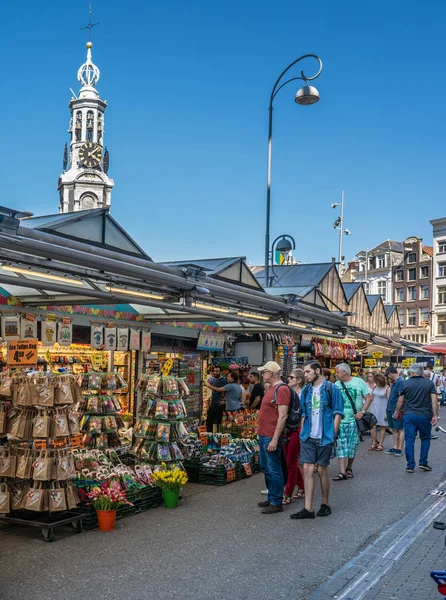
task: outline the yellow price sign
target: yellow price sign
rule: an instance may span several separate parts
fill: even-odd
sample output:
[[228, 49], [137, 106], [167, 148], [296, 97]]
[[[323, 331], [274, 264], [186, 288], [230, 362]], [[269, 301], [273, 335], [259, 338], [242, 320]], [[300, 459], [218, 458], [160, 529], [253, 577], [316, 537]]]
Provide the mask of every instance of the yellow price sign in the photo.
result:
[[171, 368], [172, 370], [173, 364], [173, 360], [174, 359], [171, 358], [167, 359], [163, 366], [161, 370], [163, 376], [165, 376], [169, 375]]
[[372, 355], [373, 359], [379, 359], [383, 358], [383, 353], [378, 351], [379, 352], [373, 352]]
[[369, 367], [375, 367], [377, 365], [376, 360], [377, 359], [365, 359], [364, 362], [364, 366]]
[[103, 352], [99, 352], [97, 353], [93, 353], [91, 356], [92, 369], [96, 370], [107, 367], [107, 357], [105, 353]]
[[407, 358], [402, 360], [402, 366], [405, 367], [409, 367], [417, 360], [414, 358]]

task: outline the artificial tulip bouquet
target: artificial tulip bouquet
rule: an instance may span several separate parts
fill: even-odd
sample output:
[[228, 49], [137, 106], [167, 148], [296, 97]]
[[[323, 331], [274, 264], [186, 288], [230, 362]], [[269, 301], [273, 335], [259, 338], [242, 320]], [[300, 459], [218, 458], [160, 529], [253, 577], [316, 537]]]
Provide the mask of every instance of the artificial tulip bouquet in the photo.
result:
[[119, 482], [115, 481], [111, 483], [108, 481], [103, 483], [98, 487], [94, 487], [90, 493], [87, 496], [97, 511], [116, 511], [120, 506], [125, 505], [134, 506], [126, 498], [125, 494], [120, 485]]

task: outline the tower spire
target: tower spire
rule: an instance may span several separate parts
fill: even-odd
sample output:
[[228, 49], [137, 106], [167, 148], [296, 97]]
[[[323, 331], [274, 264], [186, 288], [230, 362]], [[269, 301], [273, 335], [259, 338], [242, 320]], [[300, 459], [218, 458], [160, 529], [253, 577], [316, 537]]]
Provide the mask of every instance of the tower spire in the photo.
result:
[[88, 25], [85, 26], [80, 29], [83, 30], [88, 29], [88, 42], [91, 42], [91, 31], [93, 27], [99, 25], [99, 22], [93, 23], [92, 22], [92, 7], [90, 2], [89, 5], [89, 21]]

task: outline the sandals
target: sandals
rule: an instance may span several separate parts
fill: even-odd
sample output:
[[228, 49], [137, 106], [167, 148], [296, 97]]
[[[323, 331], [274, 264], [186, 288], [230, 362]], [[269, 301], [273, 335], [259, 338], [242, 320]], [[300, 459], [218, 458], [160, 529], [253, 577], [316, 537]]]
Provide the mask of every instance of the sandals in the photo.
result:
[[335, 477], [334, 476], [333, 481], [339, 481], [348, 479], [348, 477], [346, 473], [340, 473]]
[[285, 495], [283, 496], [282, 505], [289, 505], [291, 502], [291, 497], [289, 496], [285, 496]]
[[368, 449], [369, 451], [373, 451], [377, 449], [378, 444], [374, 443], [372, 443]]
[[383, 447], [382, 444], [378, 444], [376, 448], [376, 451], [383, 451]]
[[353, 478], [354, 477], [353, 472], [351, 468], [347, 468], [346, 471], [346, 478], [349, 479]]
[[304, 497], [305, 493], [304, 489], [298, 489], [296, 494], [293, 498], [297, 500], [302, 499]]
[[314, 473], [318, 473], [318, 465], [315, 465], [314, 469]]

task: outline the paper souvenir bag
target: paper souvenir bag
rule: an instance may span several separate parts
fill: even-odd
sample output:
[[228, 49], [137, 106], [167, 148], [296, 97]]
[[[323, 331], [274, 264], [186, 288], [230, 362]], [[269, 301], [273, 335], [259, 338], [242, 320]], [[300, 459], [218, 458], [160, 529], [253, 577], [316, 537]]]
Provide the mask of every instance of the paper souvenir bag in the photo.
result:
[[41, 327], [42, 327], [41, 332], [41, 342], [43, 346], [53, 346], [56, 341], [56, 336], [57, 326], [55, 322], [42, 322]]
[[30, 487], [27, 491], [24, 504], [24, 508], [28, 510], [39, 512], [43, 511], [44, 503], [44, 490], [40, 488], [36, 486]]
[[14, 477], [16, 469], [16, 457], [11, 455], [7, 450], [2, 454], [0, 454], [0, 477]]
[[6, 372], [0, 375], [0, 396], [5, 397], [11, 397], [12, 391], [11, 387], [12, 383], [11, 378], [9, 371], [6, 371]]
[[[1, 410], [0, 411], [0, 435], [5, 434], [6, 434], [7, 430], [7, 414], [5, 410]], [[0, 409], [2, 409], [5, 407], [0, 407]]]
[[129, 349], [132, 350], [140, 350], [141, 341], [140, 330], [131, 328], [130, 331]]
[[29, 386], [30, 390], [31, 402], [32, 405], [37, 406], [52, 407], [54, 404], [54, 390], [52, 385], [50, 381], [47, 377], [34, 377], [30, 382]]
[[70, 482], [67, 484], [66, 493], [67, 505], [69, 510], [74, 509], [78, 506], [77, 505], [80, 501], [77, 491]]
[[15, 477], [22, 479], [30, 479], [32, 471], [33, 465], [33, 455], [29, 450], [25, 450], [17, 457], [16, 472]]
[[23, 439], [25, 440], [29, 440], [32, 438], [33, 424], [33, 420], [35, 415], [35, 411], [33, 409], [29, 410], [25, 410], [25, 431]]
[[6, 514], [10, 512], [11, 506], [11, 498], [10, 500], [11, 495], [6, 484], [0, 484], [0, 514]]
[[57, 383], [55, 387], [55, 394], [54, 405], [64, 405], [73, 404], [73, 400], [72, 387], [70, 378], [66, 377], [61, 377]]
[[8, 316], [2, 318], [2, 323], [1, 334], [4, 341], [14, 341], [20, 339], [20, 317], [16, 316]]
[[68, 419], [69, 431], [71, 435], [76, 435], [80, 434], [80, 430], [78, 418], [77, 414], [73, 412], [71, 412], [67, 414]]
[[20, 439], [24, 439], [26, 428], [26, 416], [24, 411], [17, 411], [15, 416], [11, 421], [9, 431], [10, 436], [14, 438]]
[[53, 487], [49, 490], [49, 508], [50, 512], [63, 511], [67, 510], [66, 490], [63, 488], [57, 487]]
[[50, 437], [50, 427], [51, 421], [50, 417], [44, 414], [40, 413], [34, 418], [33, 423], [33, 427], [32, 436], [34, 439], [39, 438], [46, 438]]
[[28, 382], [25, 378], [21, 378], [12, 384], [12, 401], [14, 405], [23, 407], [31, 405], [31, 399], [29, 387]]
[[11, 511], [22, 509], [25, 498], [25, 487], [21, 484], [13, 484], [11, 491]]
[[91, 347], [96, 349], [101, 348], [104, 344], [104, 330], [103, 326], [97, 325], [92, 325], [91, 328]]
[[67, 415], [63, 413], [57, 413], [53, 418], [53, 426], [52, 437], [63, 437], [68, 436], [70, 432], [69, 428]]
[[117, 332], [116, 328], [106, 327], [104, 330], [104, 350], [109, 351], [117, 350], [116, 349], [117, 345]]
[[29, 320], [24, 317], [21, 321], [21, 339], [37, 339], [37, 322], [34, 320]]
[[117, 350], [120, 351], [127, 351], [129, 346], [129, 329], [127, 328], [123, 328], [119, 327], [117, 330]]
[[61, 452], [56, 460], [56, 470], [55, 479], [60, 481], [64, 481], [73, 477], [74, 477], [75, 473], [73, 475], [74, 467], [74, 461], [70, 455], [66, 452]]
[[32, 478], [36, 481], [47, 481], [51, 480], [52, 474], [52, 459], [46, 454], [48, 453], [44, 453], [35, 460], [33, 464], [33, 469]]

